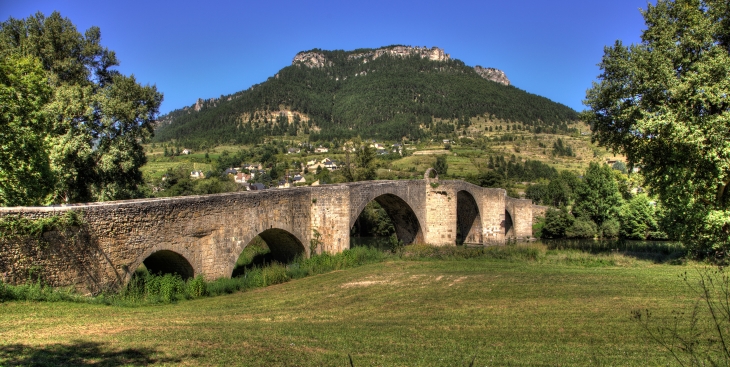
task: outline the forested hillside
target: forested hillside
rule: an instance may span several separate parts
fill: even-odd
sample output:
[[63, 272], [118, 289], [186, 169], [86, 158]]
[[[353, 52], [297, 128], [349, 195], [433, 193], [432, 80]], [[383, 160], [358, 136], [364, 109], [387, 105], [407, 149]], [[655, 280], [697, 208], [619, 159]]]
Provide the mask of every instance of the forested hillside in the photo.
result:
[[[316, 49], [298, 54], [294, 62], [266, 81], [241, 92], [204, 101], [200, 99], [195, 105], [174, 111], [161, 118], [156, 133], [156, 141], [177, 140], [193, 147], [202, 145], [259, 143], [265, 136], [308, 135], [310, 141], [344, 139], [359, 135], [363, 137], [392, 140], [425, 138], [436, 132], [452, 131], [469, 125], [469, 119], [475, 117], [521, 124], [524, 129], [540, 129], [550, 131], [566, 131], [569, 124], [577, 119], [577, 113], [568, 107], [522, 90], [485, 79], [464, 63], [448, 56], [435, 58], [412, 52], [413, 48], [401, 46], [391, 46], [377, 50], [363, 49], [351, 51], [326, 51]], [[404, 54], [386, 53], [395, 49], [406, 50]]]

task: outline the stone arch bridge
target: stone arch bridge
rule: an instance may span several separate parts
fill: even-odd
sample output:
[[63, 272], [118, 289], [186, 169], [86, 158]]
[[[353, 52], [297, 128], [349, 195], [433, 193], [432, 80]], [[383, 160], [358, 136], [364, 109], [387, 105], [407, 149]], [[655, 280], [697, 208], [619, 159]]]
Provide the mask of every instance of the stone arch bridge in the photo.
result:
[[405, 243], [426, 243], [443, 246], [464, 243], [489, 245], [502, 243], [509, 238], [522, 239], [531, 237], [533, 213], [543, 210], [529, 201], [507, 197], [504, 189], [484, 188], [461, 181], [441, 181], [427, 177], [423, 180], [375, 181], [198, 196], [134, 200], [47, 207], [22, 207], [0, 208], [0, 217], [17, 216], [32, 219], [59, 215], [72, 210], [82, 214], [84, 224], [69, 230], [46, 232], [39, 238], [14, 239], [0, 236], [0, 275], [5, 283], [18, 284], [40, 275], [47, 284], [55, 286], [74, 286], [79, 290], [90, 293], [115, 289], [127, 282], [137, 267], [143, 263], [151, 270], [177, 273], [186, 278], [202, 274], [207, 279], [231, 276], [238, 256], [254, 237], [259, 236], [268, 244], [274, 258], [285, 258], [300, 254], [310, 255], [311, 251], [336, 253], [350, 248], [350, 231], [366, 204], [374, 200], [380, 204], [392, 219], [398, 238]]

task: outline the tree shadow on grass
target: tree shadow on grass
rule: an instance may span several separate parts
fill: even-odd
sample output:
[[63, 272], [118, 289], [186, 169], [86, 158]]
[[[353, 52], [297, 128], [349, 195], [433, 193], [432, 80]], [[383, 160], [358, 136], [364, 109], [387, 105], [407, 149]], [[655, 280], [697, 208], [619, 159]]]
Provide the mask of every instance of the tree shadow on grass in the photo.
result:
[[0, 366], [8, 367], [13, 366], [103, 366], [107, 367], [120, 366], [145, 366], [157, 363], [180, 363], [180, 359], [160, 356], [161, 353], [149, 348], [113, 350], [105, 343], [81, 341], [75, 341], [69, 344], [58, 344], [43, 346], [32, 346], [20, 344], [13, 344], [0, 346]]

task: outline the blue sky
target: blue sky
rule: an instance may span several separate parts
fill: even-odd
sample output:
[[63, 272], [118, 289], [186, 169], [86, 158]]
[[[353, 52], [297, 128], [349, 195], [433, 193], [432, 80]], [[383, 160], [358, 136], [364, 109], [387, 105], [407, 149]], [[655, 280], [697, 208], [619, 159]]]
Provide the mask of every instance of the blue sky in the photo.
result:
[[118, 70], [127, 75], [134, 74], [142, 84], [154, 84], [166, 96], [161, 108], [162, 113], [193, 104], [197, 98], [209, 98], [240, 91], [265, 80], [290, 63], [297, 52], [314, 48], [337, 49], [375, 48], [393, 44], [438, 47], [470, 66], [479, 65], [503, 70], [514, 86], [581, 110], [585, 92], [599, 73], [598, 66], [605, 46], [621, 40], [626, 44], [637, 43], [645, 26], [639, 10], [646, 7], [646, 0], [480, 1], [203, 1], [86, 1], [82, 0], [26, 1], [3, 1], [0, 5], [0, 19], [25, 18], [39, 11], [47, 15], [56, 10], [73, 22], [81, 32], [94, 25], [101, 28], [103, 45], [116, 52], [121, 64]]

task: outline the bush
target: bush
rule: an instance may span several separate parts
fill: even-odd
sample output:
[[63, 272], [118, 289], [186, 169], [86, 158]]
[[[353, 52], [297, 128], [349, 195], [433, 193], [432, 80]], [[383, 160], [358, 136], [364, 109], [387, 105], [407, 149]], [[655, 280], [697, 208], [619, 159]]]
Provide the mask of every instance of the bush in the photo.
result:
[[591, 220], [587, 218], [581, 217], [574, 221], [572, 225], [565, 230], [566, 237], [571, 238], [594, 238], [598, 231], [598, 226]]
[[568, 228], [573, 225], [575, 219], [571, 213], [564, 207], [561, 210], [550, 209], [546, 212], [545, 221], [542, 231], [542, 238], [560, 238], [565, 237], [565, 233]]
[[199, 275], [187, 283], [187, 293], [190, 297], [195, 298], [203, 297], [207, 295], [206, 283], [202, 276], [203, 275]]
[[621, 223], [621, 236], [625, 238], [643, 240], [647, 238], [649, 232], [657, 231], [658, 226], [656, 221], [654, 209], [650, 203], [649, 199], [644, 193], [636, 196], [622, 206], [620, 215]]
[[0, 302], [8, 301], [13, 299], [12, 296], [12, 292], [9, 287], [5, 285], [1, 280], [0, 283]]
[[537, 217], [533, 223], [532, 229], [532, 233], [533, 237], [537, 238], [541, 238], [542, 236], [543, 229], [545, 224], [545, 218], [543, 217]]
[[620, 231], [620, 224], [618, 220], [612, 218], [603, 222], [600, 228], [600, 233], [603, 238], [612, 239], [618, 238]]

